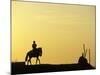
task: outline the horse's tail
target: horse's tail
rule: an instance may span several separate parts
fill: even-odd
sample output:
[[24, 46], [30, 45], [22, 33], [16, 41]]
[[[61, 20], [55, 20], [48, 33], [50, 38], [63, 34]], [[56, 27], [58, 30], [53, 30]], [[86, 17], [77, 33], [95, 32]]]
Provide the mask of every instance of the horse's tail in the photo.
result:
[[28, 57], [28, 52], [25, 58], [25, 61], [27, 61]]

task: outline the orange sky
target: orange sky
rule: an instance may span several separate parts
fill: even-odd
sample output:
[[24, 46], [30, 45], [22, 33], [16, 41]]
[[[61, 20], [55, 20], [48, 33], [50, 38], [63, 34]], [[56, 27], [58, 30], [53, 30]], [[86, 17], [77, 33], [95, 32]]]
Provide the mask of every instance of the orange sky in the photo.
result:
[[[39, 3], [31, 2], [26, 2], [12, 1], [12, 61], [24, 61], [26, 53], [30, 50], [32, 49], [32, 41], [35, 40], [38, 46], [43, 48], [43, 55], [41, 58], [41, 63], [60, 64], [66, 64], [73, 63], [77, 63], [79, 56], [82, 54], [83, 50], [83, 43], [85, 43], [86, 47], [86, 48], [90, 48], [91, 56], [91, 63], [94, 67], [95, 65], [95, 6], [81, 5], [60, 4]], [[87, 52], [87, 60], [89, 56]], [[33, 63], [36, 60], [32, 59]]]

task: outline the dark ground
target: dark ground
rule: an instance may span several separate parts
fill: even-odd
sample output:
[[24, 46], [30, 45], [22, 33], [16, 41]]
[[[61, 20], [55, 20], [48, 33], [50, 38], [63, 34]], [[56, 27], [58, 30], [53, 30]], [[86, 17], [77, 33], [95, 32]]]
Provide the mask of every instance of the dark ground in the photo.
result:
[[33, 65], [25, 65], [25, 63], [23, 62], [14, 62], [16, 63], [11, 63], [11, 74], [21, 74], [34, 73], [39, 73], [48, 72], [52, 72], [65, 71], [71, 71], [80, 70], [84, 70], [95, 69], [95, 68], [88, 64], [84, 65], [74, 64], [61, 64], [55, 65], [51, 64], [47, 64]]

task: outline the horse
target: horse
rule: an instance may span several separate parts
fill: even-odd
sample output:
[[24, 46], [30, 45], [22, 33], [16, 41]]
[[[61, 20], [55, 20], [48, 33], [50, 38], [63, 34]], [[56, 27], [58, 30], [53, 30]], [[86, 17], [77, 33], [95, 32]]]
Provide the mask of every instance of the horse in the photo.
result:
[[33, 57], [36, 58], [36, 63], [37, 65], [38, 60], [40, 65], [40, 61], [39, 56], [42, 56], [42, 48], [37, 48], [32, 50], [31, 50], [28, 52], [27, 53], [25, 59], [26, 64], [29, 65], [29, 62], [32, 66], [31, 61], [32, 56]]

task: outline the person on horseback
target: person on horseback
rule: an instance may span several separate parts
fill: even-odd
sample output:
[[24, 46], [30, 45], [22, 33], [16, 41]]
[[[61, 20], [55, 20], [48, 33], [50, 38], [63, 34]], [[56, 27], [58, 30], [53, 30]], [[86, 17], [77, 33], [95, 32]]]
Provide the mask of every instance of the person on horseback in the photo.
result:
[[35, 41], [34, 40], [32, 46], [33, 50], [36, 50], [37, 45]]
[[25, 61], [27, 65], [30, 64], [31, 64], [31, 59], [32, 57], [36, 58], [36, 65], [38, 61], [40, 65], [40, 59], [38, 58], [42, 56], [42, 48], [41, 47], [37, 48], [37, 45], [35, 41], [33, 41], [32, 48], [32, 50], [31, 50], [26, 54]]

